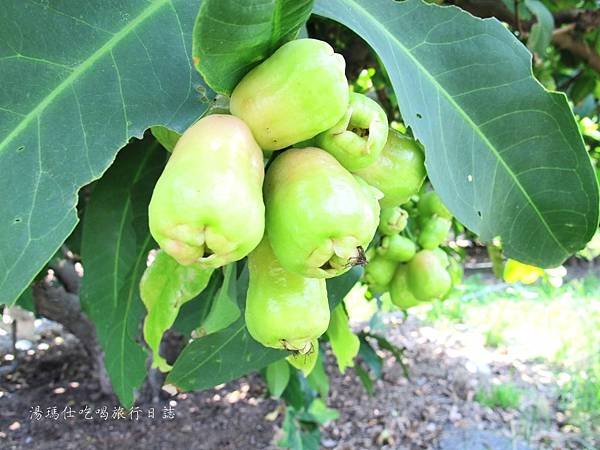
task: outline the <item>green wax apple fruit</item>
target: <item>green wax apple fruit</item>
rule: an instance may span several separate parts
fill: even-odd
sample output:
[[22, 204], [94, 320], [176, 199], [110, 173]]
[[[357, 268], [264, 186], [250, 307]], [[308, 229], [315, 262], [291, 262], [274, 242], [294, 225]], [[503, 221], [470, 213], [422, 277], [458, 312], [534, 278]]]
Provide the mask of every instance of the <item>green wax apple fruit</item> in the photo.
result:
[[443, 267], [447, 269], [450, 264], [450, 259], [447, 253], [442, 249], [438, 247], [432, 249], [432, 251], [438, 258]]
[[388, 259], [398, 262], [406, 262], [413, 258], [417, 250], [415, 243], [407, 237], [398, 234], [390, 236], [384, 236], [379, 247], [377, 249], [378, 254]]
[[242, 119], [250, 128], [262, 150], [277, 150], [311, 138], [335, 125], [346, 112], [349, 99], [348, 85], [345, 75], [345, 62], [342, 56], [334, 52], [331, 46], [325, 42], [314, 39], [297, 39], [284, 44], [267, 59], [249, 72], [234, 89], [231, 96], [230, 109], [232, 114]]
[[273, 252], [266, 236], [254, 251], [248, 256], [249, 282], [246, 301], [245, 318], [248, 331], [253, 338], [264, 346], [298, 352], [304, 354], [318, 350], [313, 348], [315, 340], [327, 330], [330, 316], [325, 279], [306, 278], [283, 268]]
[[406, 264], [399, 264], [390, 283], [389, 287], [390, 297], [393, 304], [404, 310], [419, 304], [419, 300], [415, 298], [408, 285], [408, 270]]
[[275, 254], [285, 269], [307, 277], [330, 278], [346, 271], [355, 264], [363, 262], [364, 251], [374, 236], [379, 219], [379, 192], [343, 168], [335, 158], [323, 150], [316, 148], [289, 149], [275, 159], [267, 171], [264, 188], [266, 211], [266, 231]]
[[387, 207], [380, 210], [380, 219], [378, 229], [384, 235], [389, 236], [397, 234], [404, 230], [406, 228], [408, 221], [408, 213], [400, 207]]
[[349, 171], [355, 171], [366, 167], [373, 163], [379, 156], [386, 142], [388, 134], [388, 121], [384, 110], [373, 100], [361, 94], [351, 92], [348, 109], [345, 114], [335, 126], [317, 136], [317, 146], [329, 152]]
[[259, 243], [264, 233], [264, 206], [262, 194], [262, 184], [264, 176], [263, 155], [247, 126], [238, 118], [228, 115], [211, 115], [200, 120], [187, 129], [178, 141], [168, 162], [154, 189], [149, 208], [149, 226], [152, 235], [162, 249], [182, 265], [197, 263], [206, 268], [215, 268], [243, 258]]
[[364, 279], [367, 284], [375, 286], [378, 291], [389, 284], [394, 274], [398, 264], [397, 262], [378, 255], [369, 260], [365, 267]]
[[449, 219], [435, 215], [426, 219], [420, 235], [419, 234], [418, 243], [422, 248], [431, 250], [439, 246], [445, 241], [452, 226], [452, 221]]
[[354, 172], [368, 183], [381, 191], [384, 196], [380, 201], [381, 207], [392, 207], [406, 203], [413, 195], [417, 194], [426, 176], [423, 151], [415, 140], [390, 128], [386, 143], [379, 157], [370, 165]]
[[434, 191], [429, 191], [420, 195], [417, 208], [421, 217], [427, 218], [436, 215], [443, 218], [450, 220], [453, 216], [443, 203], [441, 199], [438, 194]]
[[449, 274], [436, 253], [430, 250], [420, 250], [415, 256], [407, 265], [408, 271], [408, 285], [415, 298], [421, 301], [427, 301], [442, 297], [451, 288], [451, 279]]

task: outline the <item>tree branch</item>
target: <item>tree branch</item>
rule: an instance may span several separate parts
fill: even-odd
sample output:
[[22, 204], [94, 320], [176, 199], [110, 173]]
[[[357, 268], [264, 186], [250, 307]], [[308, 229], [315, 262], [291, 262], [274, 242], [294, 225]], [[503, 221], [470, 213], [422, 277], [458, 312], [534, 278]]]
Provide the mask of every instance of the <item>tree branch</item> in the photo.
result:
[[477, 17], [484, 18], [489, 18], [494, 17], [503, 22], [506, 22], [514, 28], [517, 26], [516, 19], [514, 15], [506, 5], [502, 1], [494, 0], [449, 0], [447, 3], [455, 5]]
[[[600, 26], [600, 10], [569, 9], [554, 13], [554, 19], [557, 27], [564, 25], [564, 27], [556, 29], [552, 37], [552, 42], [560, 48], [568, 51], [585, 61], [595, 71], [600, 75], [600, 55], [582, 39], [579, 38], [581, 34], [594, 29]], [[522, 38], [531, 28], [536, 21], [530, 21], [518, 23], [517, 18], [501, 0], [449, 0], [448, 4], [453, 4], [478, 17], [484, 18], [495, 17], [499, 20], [507, 23], [514, 28], [519, 27]]]
[[577, 40], [573, 33], [569, 32], [563, 33], [553, 33], [552, 42], [562, 49], [567, 50], [584, 60], [589, 66], [599, 74], [600, 74], [600, 55], [593, 50], [585, 41]]
[[[112, 389], [104, 362], [103, 352], [97, 340], [94, 324], [88, 319], [81, 309], [79, 298], [77, 294], [68, 291], [61, 285], [57, 285], [45, 280], [40, 280], [33, 285], [33, 293], [34, 303], [37, 313], [62, 325], [79, 340], [92, 360], [96, 371], [102, 392], [107, 395], [112, 393]], [[61, 270], [66, 271], [62, 274], [73, 280], [73, 275], [66, 275], [67, 266], [61, 266]]]
[[559, 27], [566, 24], [575, 24], [576, 31], [583, 33], [594, 30], [600, 26], [600, 10], [590, 10], [573, 8], [575, 9], [569, 9], [556, 12], [554, 15], [555, 26]]
[[519, 13], [520, 5], [520, 4], [519, 0], [514, 0], [515, 20], [517, 26], [517, 30], [519, 34], [519, 37], [522, 37], [524, 33], [523, 32], [523, 28]]
[[75, 294], [79, 293], [80, 282], [80, 278], [75, 269], [74, 263], [70, 260], [66, 259], [62, 259], [59, 261], [54, 261], [48, 266], [53, 270], [56, 277], [64, 287], [67, 292]]

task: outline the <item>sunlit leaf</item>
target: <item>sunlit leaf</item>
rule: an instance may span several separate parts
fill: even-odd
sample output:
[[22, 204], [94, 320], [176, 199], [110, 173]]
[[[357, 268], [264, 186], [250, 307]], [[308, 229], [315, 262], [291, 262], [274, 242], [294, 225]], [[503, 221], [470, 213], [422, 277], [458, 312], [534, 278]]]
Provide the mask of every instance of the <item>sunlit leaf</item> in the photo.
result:
[[578, 128], [564, 94], [548, 92], [532, 77], [530, 52], [496, 19], [479, 19], [455, 7], [442, 7], [417, 0], [316, 0], [315, 12], [345, 24], [368, 42], [384, 63], [393, 85], [404, 121], [425, 146], [428, 175], [444, 202], [460, 221], [487, 241], [500, 235], [505, 253], [512, 258], [543, 267], [556, 266], [585, 245], [597, 228], [599, 204], [598, 185]]
[[77, 223], [76, 207], [80, 187], [100, 177], [113, 161], [117, 152], [132, 136], [141, 137], [145, 129], [154, 125], [163, 125], [180, 132], [201, 115], [214, 95], [203, 83], [191, 64], [191, 32], [199, 5], [199, 1], [167, 0], [107, 2], [103, 0], [69, 1], [41, 1], [5, 0], [0, 11], [0, 219], [0, 304], [13, 302], [71, 232]]

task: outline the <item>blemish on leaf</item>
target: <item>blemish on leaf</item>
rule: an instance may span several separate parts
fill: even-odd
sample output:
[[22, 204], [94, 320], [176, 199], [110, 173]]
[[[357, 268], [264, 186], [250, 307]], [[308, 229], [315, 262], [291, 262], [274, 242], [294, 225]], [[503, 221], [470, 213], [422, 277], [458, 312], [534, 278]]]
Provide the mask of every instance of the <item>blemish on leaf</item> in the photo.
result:
[[203, 103], [209, 103], [209, 100], [207, 96], [207, 91], [205, 86], [201, 85], [197, 85], [195, 88], [195, 89], [198, 93], [200, 96], [200, 101]]
[[22, 152], [25, 148], [25, 146], [19, 146], [16, 150], [17, 154], [18, 153]]
[[418, 119], [421, 119], [422, 117], [423, 116], [419, 113], [417, 113], [416, 116]]

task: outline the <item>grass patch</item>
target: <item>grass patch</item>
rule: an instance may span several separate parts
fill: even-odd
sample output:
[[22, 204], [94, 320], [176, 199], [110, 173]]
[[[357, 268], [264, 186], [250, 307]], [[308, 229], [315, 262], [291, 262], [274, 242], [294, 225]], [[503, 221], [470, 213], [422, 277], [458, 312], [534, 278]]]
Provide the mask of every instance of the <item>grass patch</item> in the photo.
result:
[[454, 323], [463, 323], [465, 319], [465, 304], [464, 302], [448, 300], [444, 301], [435, 300], [431, 305], [430, 309], [426, 312], [426, 320], [430, 322], [436, 322], [444, 320]]
[[514, 409], [518, 409], [520, 404], [522, 393], [520, 389], [509, 383], [504, 384], [492, 385], [491, 389], [477, 391], [475, 395], [475, 401], [491, 408]]
[[[583, 437], [596, 436], [600, 431], [600, 278], [591, 274], [583, 278], [571, 281], [558, 288], [543, 282], [532, 286], [492, 284], [476, 276], [467, 278], [464, 285], [446, 301], [433, 304], [422, 316], [426, 321], [443, 326], [460, 323], [472, 330], [479, 330], [486, 346], [490, 348], [506, 347], [511, 354], [519, 359], [548, 364], [564, 375], [558, 387], [560, 391], [559, 408], [565, 412], [569, 424], [581, 430]], [[505, 383], [477, 393], [476, 400], [484, 405], [501, 408], [518, 408], [522, 393], [515, 386]]]
[[503, 322], [502, 324], [497, 324], [487, 330], [484, 334], [484, 343], [486, 347], [497, 348], [506, 344], [506, 340], [503, 333], [506, 326]]
[[568, 416], [569, 422], [581, 429], [586, 434], [592, 434], [600, 432], [600, 355], [596, 355], [594, 359], [587, 364], [582, 364], [582, 369], [578, 371], [573, 372], [570, 379], [561, 389], [561, 407], [567, 412]]
[[424, 314], [424, 320], [433, 323], [460, 323], [481, 332], [486, 346], [493, 348], [507, 346], [522, 359], [537, 360], [566, 366], [580, 371], [580, 362], [589, 360], [600, 348], [600, 280], [592, 275], [579, 280], [575, 280], [557, 289], [543, 283], [531, 286], [513, 286], [485, 284], [480, 277], [471, 277], [465, 280], [465, 285], [455, 295], [443, 302], [434, 302]]

